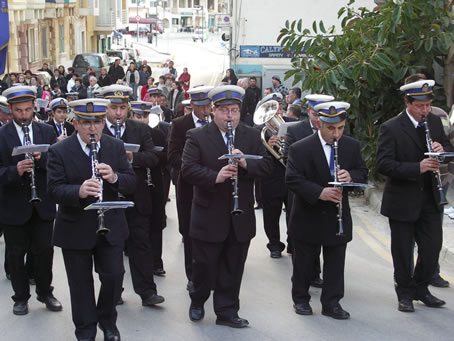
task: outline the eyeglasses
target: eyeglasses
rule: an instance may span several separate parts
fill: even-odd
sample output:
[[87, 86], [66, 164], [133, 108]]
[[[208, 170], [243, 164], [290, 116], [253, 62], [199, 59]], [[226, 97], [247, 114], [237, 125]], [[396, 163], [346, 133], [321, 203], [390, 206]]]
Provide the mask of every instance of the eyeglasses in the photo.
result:
[[93, 125], [96, 127], [100, 127], [103, 123], [105, 121], [101, 120], [87, 121], [89, 120], [81, 122], [77, 122], [85, 128], [88, 129]]
[[218, 110], [223, 114], [228, 114], [230, 112], [232, 114], [237, 114], [241, 111], [240, 110], [239, 108], [235, 108], [228, 110], [230, 109], [224, 108], [220, 108], [216, 109]]

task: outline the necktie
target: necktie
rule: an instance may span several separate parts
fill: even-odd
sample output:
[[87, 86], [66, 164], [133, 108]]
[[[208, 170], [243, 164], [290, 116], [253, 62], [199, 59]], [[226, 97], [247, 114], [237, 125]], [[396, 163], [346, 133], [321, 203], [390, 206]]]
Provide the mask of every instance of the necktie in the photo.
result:
[[316, 127], [312, 127], [313, 132], [314, 134], [317, 133], [318, 129]]
[[329, 166], [331, 175], [333, 178], [334, 180], [334, 149], [332, 144], [326, 144], [329, 145], [331, 148], [330, 161]]
[[225, 135], [225, 142], [227, 149], [229, 145], [229, 139], [228, 132], [226, 132]]
[[424, 123], [422, 122], [418, 122], [418, 124], [417, 128], [424, 128]]
[[91, 160], [93, 155], [91, 148], [91, 146], [89, 143], [88, 145], [87, 143], [86, 148], [88, 148], [88, 155]]
[[[111, 125], [111, 129], [113, 132], [113, 136], [117, 138], [116, 125]], [[120, 124], [120, 137], [118, 138], [121, 138], [121, 132], [123, 125], [124, 124]]]
[[57, 128], [60, 136], [62, 133], [62, 126], [59, 124], [57, 124]]
[[198, 119], [197, 122], [198, 123], [202, 126], [204, 126], [208, 123], [204, 120]]

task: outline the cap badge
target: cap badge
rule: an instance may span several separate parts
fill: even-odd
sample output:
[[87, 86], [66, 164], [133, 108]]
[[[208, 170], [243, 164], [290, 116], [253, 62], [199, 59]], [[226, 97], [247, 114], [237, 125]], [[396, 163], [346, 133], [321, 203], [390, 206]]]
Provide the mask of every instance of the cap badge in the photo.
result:
[[337, 113], [337, 111], [335, 107], [333, 106], [332, 105], [329, 109], [329, 113], [332, 115], [338, 114]]
[[123, 96], [123, 91], [117, 91], [113, 94], [115, 94], [115, 96]]
[[94, 110], [94, 106], [92, 102], [88, 102], [90, 103], [87, 103], [86, 108], [87, 112], [93, 112]]
[[428, 83], [424, 83], [424, 85], [422, 87], [422, 92], [427, 92], [429, 91], [429, 87]]

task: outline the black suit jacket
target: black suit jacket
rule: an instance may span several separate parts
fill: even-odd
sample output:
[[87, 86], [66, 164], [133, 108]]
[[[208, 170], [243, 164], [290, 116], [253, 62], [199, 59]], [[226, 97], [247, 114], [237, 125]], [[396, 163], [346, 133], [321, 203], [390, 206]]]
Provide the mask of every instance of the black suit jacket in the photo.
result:
[[[64, 123], [64, 128], [66, 128], [66, 130], [67, 136], [68, 136], [72, 135], [75, 130], [73, 125], [70, 123], [66, 121]], [[45, 122], [53, 127], [57, 137], [60, 135], [58, 131], [56, 124], [55, 126], [55, 122], [53, 119]]]
[[192, 115], [189, 114], [184, 116], [174, 119], [171, 126], [168, 147], [168, 162], [171, 167], [177, 169], [181, 169], [183, 151], [186, 140], [186, 134], [189, 129], [195, 128], [195, 124]]
[[[425, 158], [424, 153], [428, 150], [420, 138], [416, 129], [405, 111], [396, 117], [389, 120], [381, 125], [377, 146], [377, 171], [387, 177], [382, 202], [381, 213], [389, 218], [401, 221], [416, 221], [420, 216], [422, 205], [422, 196], [427, 195], [424, 189], [424, 177], [420, 173], [420, 161]], [[440, 118], [430, 113], [427, 118], [432, 140], [441, 144], [446, 151], [454, 151], [445, 134]], [[439, 201], [439, 194], [433, 173], [430, 173], [433, 199], [437, 204]], [[442, 207], [438, 206], [441, 213]]]
[[[56, 211], [55, 202], [48, 196], [46, 182], [47, 173], [46, 166], [48, 154], [42, 152], [40, 160], [35, 162], [35, 179], [37, 190], [37, 195], [42, 201], [36, 204], [28, 203], [31, 197], [30, 180], [30, 173], [25, 173], [21, 178], [18, 174], [16, 166], [19, 161], [24, 160], [25, 155], [11, 156], [13, 147], [22, 145], [14, 123], [10, 121], [0, 129], [0, 223], [10, 225], [21, 225], [28, 221], [32, 215], [34, 206], [41, 219], [46, 220], [54, 220]], [[52, 144], [56, 142], [56, 135], [53, 130], [49, 125], [32, 121], [33, 139], [33, 144]]]
[[[54, 145], [49, 149], [48, 164], [48, 190], [50, 195], [59, 205], [54, 230], [54, 245], [68, 249], [91, 249], [95, 247], [97, 238], [96, 231], [98, 226], [97, 210], [84, 211], [85, 207], [97, 200], [93, 197], [88, 197], [84, 199], [79, 198], [79, 190], [82, 183], [92, 177], [91, 160], [83, 151], [77, 137], [77, 133]], [[127, 159], [123, 143], [109, 136], [103, 135], [100, 142], [101, 147], [98, 153], [99, 163], [105, 163], [111, 166], [118, 176], [117, 182], [113, 184], [103, 181], [103, 201], [118, 201], [118, 192], [128, 195], [133, 193], [136, 185], [135, 175]], [[128, 227], [123, 209], [115, 209], [105, 212], [105, 226], [111, 230], [106, 236], [107, 241], [112, 245], [122, 243], [128, 238]]]
[[[352, 221], [347, 193], [344, 191], [342, 203], [342, 210], [343, 225], [345, 236], [341, 237], [335, 235], [338, 231], [337, 205], [331, 202], [323, 201], [318, 198], [324, 187], [329, 187], [328, 182], [333, 181], [330, 172], [329, 166], [321, 143], [318, 134], [314, 134], [297, 142], [290, 146], [286, 174], [286, 181], [289, 189], [295, 194], [289, 222], [289, 234], [291, 238], [309, 243], [325, 245], [334, 245], [349, 242], [352, 238]], [[353, 182], [366, 182], [368, 171], [361, 156], [359, 142], [347, 136], [342, 136], [338, 143], [339, 168], [349, 171]]]
[[211, 122], [207, 126], [190, 130], [187, 134], [188, 138], [184, 149], [181, 175], [186, 182], [194, 185], [194, 194], [192, 202], [190, 236], [196, 239], [211, 242], [220, 242], [225, 241], [232, 227], [238, 241], [245, 242], [253, 238], [256, 232], [254, 206], [254, 196], [253, 189], [254, 177], [261, 177], [269, 175], [272, 169], [272, 161], [261, 141], [259, 130], [241, 124], [236, 128], [234, 146], [245, 154], [261, 155], [264, 159], [247, 161], [247, 171], [240, 167], [238, 172], [239, 186], [239, 208], [243, 210], [243, 214], [232, 216], [230, 212], [233, 206], [232, 189], [232, 184], [230, 180], [216, 185], [216, 178], [219, 170], [227, 164], [227, 160], [218, 160], [219, 157], [228, 152], [224, 139], [215, 123]]
[[309, 119], [307, 119], [289, 126], [287, 132], [285, 143], [284, 154], [284, 160], [286, 163], [288, 156], [288, 150], [291, 145], [296, 142], [304, 138], [313, 134], [313, 131]]
[[[146, 183], [146, 167], [151, 169], [158, 165], [159, 159], [153, 150], [154, 145], [149, 127], [142, 122], [129, 119], [125, 121], [125, 131], [120, 139], [126, 143], [140, 144], [140, 148], [138, 152], [133, 153], [133, 159], [132, 166], [137, 177], [136, 188], [134, 194], [129, 196], [126, 196], [128, 200], [134, 201], [136, 209], [143, 215], [151, 215], [152, 211], [152, 204], [149, 189]], [[108, 127], [106, 123], [103, 133], [109, 136], [113, 137], [112, 131]]]

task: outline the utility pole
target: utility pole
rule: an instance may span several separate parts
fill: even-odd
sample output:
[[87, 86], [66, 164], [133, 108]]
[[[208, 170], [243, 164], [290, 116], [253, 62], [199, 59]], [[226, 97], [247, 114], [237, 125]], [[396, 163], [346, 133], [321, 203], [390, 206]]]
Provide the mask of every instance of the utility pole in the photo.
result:
[[136, 34], [137, 38], [137, 42], [139, 42], [139, 19], [138, 21], [139, 15], [139, 1], [141, 0], [136, 0], [137, 10], [136, 20], [137, 24], [137, 29]]

